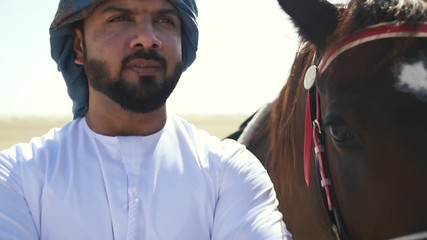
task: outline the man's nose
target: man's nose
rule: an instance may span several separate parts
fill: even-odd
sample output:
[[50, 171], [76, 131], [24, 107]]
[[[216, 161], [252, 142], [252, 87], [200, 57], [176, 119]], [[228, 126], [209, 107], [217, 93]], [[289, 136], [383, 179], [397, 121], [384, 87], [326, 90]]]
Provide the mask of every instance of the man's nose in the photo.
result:
[[134, 33], [132, 37], [131, 43], [131, 48], [157, 49], [161, 48], [162, 44], [155, 31], [151, 25], [145, 25], [147, 24], [143, 25], [137, 25], [135, 28]]

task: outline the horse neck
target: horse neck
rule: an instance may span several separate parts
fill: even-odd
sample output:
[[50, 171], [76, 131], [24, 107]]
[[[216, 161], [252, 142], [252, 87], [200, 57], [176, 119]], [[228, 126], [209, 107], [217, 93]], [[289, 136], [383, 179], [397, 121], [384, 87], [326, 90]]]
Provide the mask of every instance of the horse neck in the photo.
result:
[[[280, 93], [279, 97], [274, 101], [271, 117], [270, 142], [271, 140], [271, 155], [269, 163], [267, 167], [275, 187], [279, 201], [279, 209], [284, 215], [284, 220], [295, 239], [333, 239], [336, 237], [330, 227], [330, 223], [322, 204], [319, 189], [316, 183], [313, 180], [308, 188], [304, 180], [303, 161], [304, 127], [305, 111], [305, 90], [303, 86], [302, 76], [303, 76], [310, 63], [313, 52], [307, 52], [306, 54], [302, 53], [295, 61], [289, 78], [285, 86]], [[310, 175], [315, 176], [314, 170], [312, 168]]]

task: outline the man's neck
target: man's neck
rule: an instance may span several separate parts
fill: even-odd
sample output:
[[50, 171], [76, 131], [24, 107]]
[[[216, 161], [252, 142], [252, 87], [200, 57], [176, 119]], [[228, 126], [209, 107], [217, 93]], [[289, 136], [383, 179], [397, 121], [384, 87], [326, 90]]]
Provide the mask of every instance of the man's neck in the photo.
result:
[[85, 116], [87, 124], [91, 130], [99, 134], [109, 136], [144, 136], [152, 134], [162, 129], [166, 122], [167, 116], [166, 111], [166, 107], [164, 104], [161, 108], [149, 113], [135, 113], [125, 110], [119, 106], [94, 106], [89, 103], [89, 109]]

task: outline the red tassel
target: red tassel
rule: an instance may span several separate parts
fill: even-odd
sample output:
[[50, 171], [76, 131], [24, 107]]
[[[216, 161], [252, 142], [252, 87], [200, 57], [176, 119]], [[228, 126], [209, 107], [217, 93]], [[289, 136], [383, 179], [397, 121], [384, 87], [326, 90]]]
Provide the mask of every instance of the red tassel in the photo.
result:
[[306, 100], [306, 104], [305, 123], [304, 144], [304, 175], [307, 186], [309, 186], [310, 174], [310, 166], [312, 155], [312, 145], [313, 141], [312, 136], [312, 128], [313, 128], [311, 119], [310, 108], [310, 98], [308, 93], [307, 91]]

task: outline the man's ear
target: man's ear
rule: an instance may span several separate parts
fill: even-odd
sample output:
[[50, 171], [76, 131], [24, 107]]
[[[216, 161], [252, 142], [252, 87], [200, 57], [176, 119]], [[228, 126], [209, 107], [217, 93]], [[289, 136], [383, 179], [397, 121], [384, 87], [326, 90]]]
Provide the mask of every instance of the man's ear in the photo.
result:
[[79, 65], [83, 65], [84, 61], [84, 55], [83, 50], [84, 52], [83, 45], [83, 35], [81, 30], [77, 28], [74, 29], [75, 36], [73, 42], [73, 49], [75, 54], [75, 58], [74, 62]]

